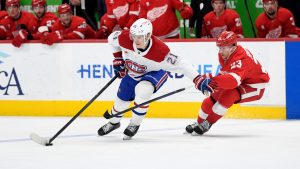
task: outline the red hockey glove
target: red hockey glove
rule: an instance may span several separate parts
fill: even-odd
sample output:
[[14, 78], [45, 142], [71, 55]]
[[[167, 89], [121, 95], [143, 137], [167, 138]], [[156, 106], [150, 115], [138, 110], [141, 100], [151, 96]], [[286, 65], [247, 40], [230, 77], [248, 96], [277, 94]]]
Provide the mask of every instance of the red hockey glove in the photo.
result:
[[109, 35], [108, 30], [104, 28], [101, 27], [96, 33], [96, 38], [99, 39], [106, 39]]
[[192, 8], [186, 5], [186, 7], [185, 5], [181, 11], [180, 10], [180, 15], [182, 18], [183, 19], [188, 19], [193, 15], [193, 11]]
[[49, 33], [49, 28], [46, 26], [41, 26], [38, 28], [38, 32], [34, 35], [34, 39], [35, 39], [43, 41], [45, 40]]
[[211, 74], [207, 75], [205, 74], [203, 75], [198, 75], [198, 76], [194, 78], [193, 82], [195, 83], [195, 87], [199, 90], [205, 95], [208, 96], [212, 93], [214, 93], [217, 87], [217, 86], [210, 82], [212, 81], [211, 77], [212, 78]]
[[127, 72], [126, 68], [125, 67], [125, 61], [121, 58], [115, 58], [113, 61], [113, 66], [115, 74], [119, 77], [117, 78], [122, 78], [126, 76]]
[[14, 45], [14, 46], [19, 48], [23, 42], [24, 43], [27, 39], [27, 37], [29, 33], [25, 30], [24, 29], [20, 29], [17, 33], [17, 34], [13, 40], [12, 41], [12, 45]]
[[54, 31], [56, 32], [53, 32], [47, 35], [45, 38], [41, 39], [41, 41], [43, 44], [52, 45], [57, 42], [59, 42], [63, 40], [63, 36], [62, 32], [58, 31]]

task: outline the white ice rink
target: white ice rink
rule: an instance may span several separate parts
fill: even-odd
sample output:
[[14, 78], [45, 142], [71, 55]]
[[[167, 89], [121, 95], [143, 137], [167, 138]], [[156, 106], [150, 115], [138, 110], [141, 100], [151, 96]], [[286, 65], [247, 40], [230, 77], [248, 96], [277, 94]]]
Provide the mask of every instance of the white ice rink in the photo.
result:
[[79, 117], [57, 138], [53, 141], [54, 145], [50, 147], [42, 146], [30, 140], [29, 137], [30, 133], [34, 132], [44, 137], [51, 137], [71, 118], [0, 117], [0, 169], [300, 169], [300, 121], [249, 120], [230, 120], [222, 119], [212, 127], [210, 131], [204, 136], [194, 136], [183, 134], [185, 126], [193, 121], [193, 119], [145, 119], [137, 135], [132, 140], [122, 141], [123, 131], [129, 121], [128, 119], [122, 119], [121, 128], [107, 136], [101, 137], [97, 136], [97, 129], [106, 122], [104, 119]]

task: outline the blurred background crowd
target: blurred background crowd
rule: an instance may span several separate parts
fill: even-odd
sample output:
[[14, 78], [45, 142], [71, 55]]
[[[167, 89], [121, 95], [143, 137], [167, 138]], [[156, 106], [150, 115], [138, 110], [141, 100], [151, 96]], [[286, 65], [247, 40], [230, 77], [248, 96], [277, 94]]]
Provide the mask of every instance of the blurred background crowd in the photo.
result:
[[296, 38], [300, 37], [300, 1], [292, 0], [77, 0], [76, 0], [0, 0], [1, 4], [0, 19], [0, 40], [12, 40], [13, 46], [20, 47], [26, 40], [39, 40], [43, 43], [49, 45], [67, 39], [106, 39], [111, 32], [118, 30], [129, 29], [133, 22], [139, 18], [146, 18], [152, 22], [154, 35], [162, 39], [177, 38], [216, 38], [222, 32], [226, 30], [235, 32], [241, 38]]

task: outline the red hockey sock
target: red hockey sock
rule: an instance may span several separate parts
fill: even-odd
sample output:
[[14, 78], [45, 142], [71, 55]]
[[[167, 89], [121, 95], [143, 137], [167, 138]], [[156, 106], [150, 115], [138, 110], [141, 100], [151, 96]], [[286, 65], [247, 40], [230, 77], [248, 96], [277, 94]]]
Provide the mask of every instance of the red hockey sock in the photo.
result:
[[206, 97], [203, 101], [202, 106], [201, 104], [201, 109], [198, 115], [197, 121], [199, 124], [203, 122], [207, 117], [208, 116], [209, 118], [209, 115], [213, 113], [212, 108], [214, 104], [214, 103], [209, 96], [207, 99]]
[[223, 117], [224, 116], [221, 116], [213, 112], [214, 113], [212, 113], [207, 117], [207, 121], [211, 124], [213, 124], [219, 120], [219, 119]]

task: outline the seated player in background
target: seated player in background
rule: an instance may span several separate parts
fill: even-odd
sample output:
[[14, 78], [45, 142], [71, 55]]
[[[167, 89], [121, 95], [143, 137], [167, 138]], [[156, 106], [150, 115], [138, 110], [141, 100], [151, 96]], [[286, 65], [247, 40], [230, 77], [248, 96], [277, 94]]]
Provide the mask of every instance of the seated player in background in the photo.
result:
[[226, 0], [212, 0], [211, 3], [213, 10], [204, 16], [204, 20], [202, 26], [202, 30], [201, 37], [206, 38], [216, 38], [224, 31], [231, 31], [235, 33], [239, 38], [244, 38], [243, 33], [241, 20], [239, 14], [235, 11], [231, 9], [227, 9], [226, 6]]
[[100, 28], [97, 32], [97, 38], [104, 39], [106, 39], [110, 34], [111, 33], [116, 30], [124, 30], [129, 29], [132, 24], [138, 19], [139, 11], [139, 1], [137, 0], [105, 0], [105, 3], [107, 8], [107, 12], [100, 20]]
[[6, 8], [7, 14], [8, 16], [1, 20], [0, 23], [0, 39], [10, 39], [12, 40], [12, 44], [16, 47], [20, 47], [25, 41], [29, 39], [33, 39], [32, 34], [36, 32], [37, 28], [37, 21], [33, 14], [30, 13], [25, 11], [21, 11], [20, 6], [20, 1], [18, 0], [6, 0]]
[[65, 39], [94, 39], [96, 35], [95, 31], [86, 23], [85, 19], [82, 18], [77, 16], [73, 16], [71, 9], [71, 7], [67, 4], [63, 4], [58, 7], [59, 21], [55, 22], [54, 24], [48, 33], [48, 34], [44, 33], [42, 34], [46, 34], [45, 36], [41, 36], [41, 41], [43, 44], [52, 45], [57, 42], [59, 42]]
[[139, 17], [141, 18], [145, 18], [151, 21], [151, 22], [153, 26], [153, 35], [156, 36], [161, 39], [176, 38], [180, 38], [180, 26], [179, 21], [176, 15], [176, 10], [179, 11], [180, 15], [183, 19], [188, 19], [193, 16], [193, 12], [192, 8], [185, 3], [179, 0], [162, 0], [158, 1], [158, 0], [154, 1], [150, 0], [140, 0], [140, 12]]
[[300, 29], [296, 27], [294, 17], [293, 15], [288, 9], [281, 7], [278, 6], [278, 1], [276, 0], [263, 0], [263, 4], [264, 12], [259, 15], [256, 20], [256, 25], [258, 37], [263, 38], [281, 38], [285, 37], [292, 38], [298, 38], [300, 35]]
[[[143, 18], [141, 18], [133, 23], [129, 30], [117, 31], [112, 33], [108, 38], [108, 43], [112, 48], [114, 57], [113, 64], [115, 72], [118, 77], [122, 78], [111, 113], [113, 115], [128, 108], [132, 100], [136, 106], [137, 105], [149, 100], [154, 93], [157, 92], [166, 81], [168, 77], [167, 71], [173, 71], [182, 73], [190, 79], [194, 81], [195, 84], [199, 83], [198, 73], [189, 62], [185, 61], [182, 57], [177, 56], [171, 53], [169, 47], [163, 42], [156, 37], [152, 35], [152, 25], [150, 21]], [[131, 121], [124, 132], [125, 136], [124, 139], [129, 139], [136, 134], [148, 110], [149, 105], [145, 105], [133, 110]], [[123, 115], [118, 115], [118, 116], [111, 118], [108, 123], [103, 126], [98, 130], [98, 133], [101, 137], [120, 127], [120, 121]]]
[[223, 117], [227, 110], [234, 104], [255, 101], [261, 99], [264, 93], [266, 85], [267, 85], [270, 79], [268, 73], [260, 63], [248, 50], [237, 44], [237, 35], [233, 32], [224, 30], [218, 38], [216, 43], [219, 50], [218, 56], [220, 65], [222, 67], [220, 72], [217, 76], [213, 77], [209, 74], [201, 76], [200, 81], [196, 87], [205, 94], [210, 96], [204, 99], [202, 103], [201, 108], [198, 114], [197, 121], [193, 124], [187, 126], [185, 130], [189, 133], [192, 133], [196, 135], [201, 135], [208, 131], [212, 125], [216, 123], [219, 119]]
[[33, 13], [37, 19], [38, 25], [37, 24], [38, 32], [34, 34], [33, 33], [33, 38], [36, 39], [40, 39], [40, 36], [44, 36], [41, 33], [49, 30], [58, 19], [58, 18], [55, 14], [51, 12], [47, 12], [47, 5], [46, 0], [32, 0], [32, 7]]

